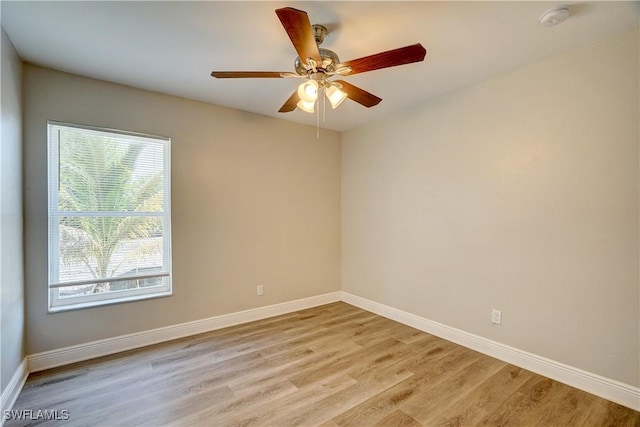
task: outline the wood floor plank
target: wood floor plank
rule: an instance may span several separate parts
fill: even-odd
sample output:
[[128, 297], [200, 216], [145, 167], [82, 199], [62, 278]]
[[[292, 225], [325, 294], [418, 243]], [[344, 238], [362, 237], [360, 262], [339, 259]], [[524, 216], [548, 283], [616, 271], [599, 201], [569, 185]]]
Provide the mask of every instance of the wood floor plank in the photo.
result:
[[523, 420], [538, 417], [538, 419], [546, 412], [540, 411], [551, 398], [559, 395], [558, 390], [561, 386], [561, 384], [547, 378], [539, 376], [535, 376], [526, 382], [508, 399], [503, 403], [499, 409], [492, 414], [481, 421], [478, 425], [483, 426], [526, 425]]
[[398, 409], [392, 413], [375, 424], [376, 427], [419, 427], [423, 425], [410, 416], [402, 411]]
[[429, 425], [454, 427], [461, 426], [474, 426], [479, 424], [482, 420], [495, 411], [508, 398], [528, 380], [535, 376], [532, 372], [510, 365], [506, 365], [498, 372], [487, 380], [478, 385], [474, 390], [467, 394], [451, 401], [425, 419]]
[[618, 404], [594, 397], [594, 400], [584, 418], [579, 420], [580, 425], [587, 426], [618, 427], [636, 427], [640, 426], [640, 412], [632, 411]]
[[[315, 369], [317, 366], [325, 364], [327, 359], [334, 360], [352, 354], [362, 348], [354, 345], [335, 350], [312, 352], [307, 356], [301, 357], [286, 364], [274, 365], [273, 368], [250, 373], [238, 377], [229, 381], [228, 384], [237, 396], [241, 396], [257, 388], [266, 387], [273, 383], [286, 379], [290, 381], [301, 372]], [[331, 372], [330, 375], [341, 374], [340, 372]]]
[[[475, 353], [461, 347], [454, 347], [450, 353], [434, 352], [416, 355], [415, 359], [407, 361], [408, 371], [414, 374], [406, 380], [377, 394], [369, 399], [335, 417], [333, 421], [342, 426], [369, 426], [378, 422], [401, 407], [404, 402], [416, 393], [420, 393], [444, 380], [448, 374], [472, 363]], [[416, 370], [420, 375], [415, 375]], [[426, 388], [426, 384], [431, 385]]]
[[296, 426], [317, 425], [328, 421], [348, 409], [359, 404], [384, 390], [401, 382], [412, 375], [410, 372], [406, 371], [403, 375], [391, 377], [386, 377], [383, 382], [377, 381], [360, 381], [352, 386], [334, 393], [319, 401], [300, 407], [293, 413], [283, 414], [279, 414], [272, 419], [273, 425], [284, 426]]
[[421, 423], [427, 425], [431, 423], [434, 414], [449, 403], [457, 400], [474, 390], [477, 386], [490, 378], [504, 367], [506, 363], [493, 358], [481, 357], [473, 363], [464, 367], [452, 375], [448, 375], [436, 385], [421, 390], [414, 394], [401, 405], [401, 409], [406, 413]]
[[70, 420], [7, 420], [4, 426], [216, 426], [420, 426], [640, 426], [640, 413], [393, 321], [340, 302], [210, 332], [41, 372], [30, 375], [14, 406], [15, 410], [69, 410]]
[[[301, 411], [300, 402], [304, 402], [305, 409], [328, 397], [358, 384], [353, 378], [343, 375], [336, 375], [325, 379], [323, 382], [308, 385], [294, 393], [279, 397], [273, 400], [240, 412], [222, 414], [221, 412], [208, 413], [209, 419], [215, 420], [216, 425], [225, 426], [246, 425], [244, 426], [289, 425], [284, 419], [290, 419], [298, 415]], [[199, 421], [188, 425], [200, 425]], [[212, 425], [205, 422], [201, 425]]]
[[313, 369], [308, 369], [296, 375], [291, 381], [298, 387], [302, 387], [307, 384], [321, 380], [326, 376], [336, 372], [347, 372], [355, 366], [365, 363], [372, 363], [375, 359], [404, 345], [392, 337], [385, 341], [372, 346], [362, 347], [357, 351], [336, 359], [327, 360], [321, 365]]
[[582, 424], [581, 418], [583, 413], [588, 412], [595, 398], [587, 393], [571, 387], [566, 386], [564, 392], [557, 398], [552, 401], [545, 412], [533, 425], [541, 427], [562, 427], [568, 425], [575, 425]]

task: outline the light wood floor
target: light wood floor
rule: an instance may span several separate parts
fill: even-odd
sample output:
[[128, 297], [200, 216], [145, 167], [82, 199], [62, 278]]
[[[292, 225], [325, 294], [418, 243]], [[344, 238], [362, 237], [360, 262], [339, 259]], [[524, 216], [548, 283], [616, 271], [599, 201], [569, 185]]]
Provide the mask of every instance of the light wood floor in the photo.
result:
[[[349, 425], [378, 426], [640, 426], [640, 413], [346, 304], [337, 303], [323, 306], [30, 375], [13, 409], [68, 410], [70, 419], [56, 424], [68, 426], [130, 426], [135, 425], [232, 426], [344, 426]], [[38, 424], [10, 421], [5, 426]]]

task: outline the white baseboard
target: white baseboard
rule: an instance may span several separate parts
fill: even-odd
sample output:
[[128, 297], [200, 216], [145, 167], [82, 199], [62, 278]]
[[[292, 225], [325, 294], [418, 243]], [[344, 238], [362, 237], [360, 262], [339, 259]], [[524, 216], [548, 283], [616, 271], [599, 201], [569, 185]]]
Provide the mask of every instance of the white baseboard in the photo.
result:
[[391, 307], [342, 291], [342, 300], [347, 303], [447, 340], [498, 359], [563, 383], [635, 410], [640, 412], [640, 388], [607, 378], [503, 344]]
[[6, 410], [11, 410], [17, 398], [25, 383], [29, 373], [27, 359], [25, 357], [14, 373], [10, 381], [4, 391], [2, 392], [0, 400], [0, 407], [1, 411], [0, 416], [1, 417], [0, 426], [4, 424], [5, 419], [4, 414]]
[[341, 291], [335, 292], [263, 307], [222, 315], [190, 322], [115, 337], [48, 351], [27, 356], [29, 371], [34, 372], [124, 351], [223, 328], [288, 313], [334, 302], [341, 301]]

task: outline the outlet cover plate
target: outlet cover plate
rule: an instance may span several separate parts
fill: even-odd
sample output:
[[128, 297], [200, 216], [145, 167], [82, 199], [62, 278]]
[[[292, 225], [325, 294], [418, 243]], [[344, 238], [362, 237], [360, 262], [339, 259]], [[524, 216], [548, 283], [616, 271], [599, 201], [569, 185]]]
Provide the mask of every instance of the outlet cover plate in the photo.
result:
[[492, 312], [491, 322], [494, 324], [499, 325], [501, 324], [502, 316], [501, 310], [493, 309]]

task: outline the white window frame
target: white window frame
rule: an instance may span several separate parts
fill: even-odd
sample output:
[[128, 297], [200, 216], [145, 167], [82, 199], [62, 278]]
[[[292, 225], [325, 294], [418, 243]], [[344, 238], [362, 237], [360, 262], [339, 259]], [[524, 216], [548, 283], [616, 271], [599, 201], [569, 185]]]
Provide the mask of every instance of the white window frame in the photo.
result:
[[[171, 138], [104, 128], [48, 120], [47, 125], [48, 169], [49, 180], [48, 185], [48, 255], [49, 262], [48, 277], [48, 312], [54, 312], [85, 308], [168, 296], [172, 295], [171, 219]], [[58, 128], [79, 129], [147, 142], [164, 144], [164, 188], [162, 212], [67, 212], [58, 210], [59, 165], [60, 167]], [[60, 251], [59, 232], [59, 218], [63, 216], [160, 216], [163, 220], [163, 257], [164, 271], [156, 274], [143, 274], [123, 277], [119, 279], [110, 278], [101, 280], [59, 281], [59, 255]], [[59, 289], [68, 286], [106, 282], [126, 281], [151, 278], [162, 277], [162, 285], [114, 291], [74, 297], [59, 298]]]

